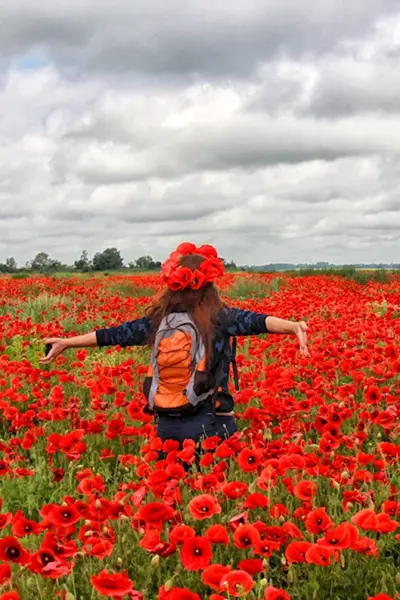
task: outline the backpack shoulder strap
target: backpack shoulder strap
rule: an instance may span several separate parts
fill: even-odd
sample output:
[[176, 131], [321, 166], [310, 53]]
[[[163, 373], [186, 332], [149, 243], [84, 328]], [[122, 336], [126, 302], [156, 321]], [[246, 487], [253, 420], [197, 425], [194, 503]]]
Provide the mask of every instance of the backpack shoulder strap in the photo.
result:
[[235, 388], [236, 391], [239, 391], [240, 388], [239, 383], [239, 377], [237, 364], [236, 360], [237, 346], [237, 338], [233, 337], [231, 345], [231, 360], [233, 373]]

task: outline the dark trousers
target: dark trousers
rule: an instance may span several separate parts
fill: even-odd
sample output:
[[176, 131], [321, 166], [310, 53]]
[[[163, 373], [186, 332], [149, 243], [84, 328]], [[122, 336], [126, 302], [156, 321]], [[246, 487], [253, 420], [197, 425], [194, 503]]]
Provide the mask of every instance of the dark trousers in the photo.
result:
[[216, 436], [225, 439], [233, 435], [238, 430], [234, 416], [214, 416], [211, 404], [207, 403], [197, 412], [192, 415], [183, 417], [171, 417], [159, 415], [158, 419], [157, 428], [158, 436], [164, 441], [168, 439], [174, 440], [181, 443], [186, 439], [191, 439], [197, 442], [206, 437]]

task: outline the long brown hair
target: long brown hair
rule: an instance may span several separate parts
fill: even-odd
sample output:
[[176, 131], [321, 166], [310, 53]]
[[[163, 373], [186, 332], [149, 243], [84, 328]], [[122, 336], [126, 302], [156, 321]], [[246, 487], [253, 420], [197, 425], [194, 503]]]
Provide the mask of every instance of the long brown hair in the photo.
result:
[[[217, 316], [222, 307], [222, 303], [216, 286], [212, 283], [208, 283], [202, 288], [195, 290], [189, 288], [177, 291], [173, 291], [167, 288], [158, 295], [146, 313], [151, 319], [151, 326], [150, 343], [154, 342], [156, 333], [163, 319], [173, 312], [187, 312], [197, 327], [205, 347], [207, 359], [210, 359], [212, 355], [212, 339], [213, 329], [217, 320]], [[180, 265], [194, 270], [198, 269], [205, 259], [201, 255], [192, 254], [181, 257]]]

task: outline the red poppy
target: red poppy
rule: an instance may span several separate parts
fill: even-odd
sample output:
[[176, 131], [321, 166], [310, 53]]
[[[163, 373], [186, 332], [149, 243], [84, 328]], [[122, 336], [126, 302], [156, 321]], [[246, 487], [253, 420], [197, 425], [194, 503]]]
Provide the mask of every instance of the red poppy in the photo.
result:
[[20, 564], [26, 564], [29, 562], [30, 556], [28, 552], [23, 548], [16, 538], [10, 537], [12, 536], [8, 536], [0, 539], [0, 560]]
[[71, 565], [58, 559], [52, 551], [48, 548], [41, 548], [39, 551], [32, 555], [29, 564], [29, 568], [32, 572], [40, 574], [43, 577], [53, 579], [57, 579], [70, 573], [72, 568]]
[[196, 535], [195, 531], [192, 527], [185, 525], [177, 525], [171, 529], [169, 533], [169, 538], [171, 543], [177, 546], [182, 544], [187, 539]]
[[324, 537], [316, 541], [321, 546], [333, 549], [345, 549], [350, 547], [352, 543], [352, 533], [348, 523], [343, 523], [338, 526], [327, 531]]
[[41, 529], [40, 525], [34, 521], [26, 519], [22, 512], [23, 511], [17, 511], [14, 516], [12, 522], [12, 527], [11, 527], [13, 535], [18, 538], [33, 534], [33, 535], [37, 535], [40, 533]]
[[313, 534], [319, 534], [323, 533], [333, 526], [335, 526], [333, 522], [327, 514], [325, 508], [319, 508], [312, 511], [307, 515], [305, 522], [306, 530]]
[[205, 537], [197, 536], [187, 539], [184, 543], [181, 549], [181, 561], [183, 566], [189, 571], [197, 571], [206, 568], [210, 564], [212, 557], [212, 550], [211, 543]]
[[273, 587], [275, 586], [270, 586], [265, 589], [264, 596], [265, 600], [291, 600], [291, 596], [284, 591], [284, 590]]
[[384, 501], [382, 504], [382, 511], [387, 514], [388, 514], [393, 517], [400, 515], [400, 503], [396, 501], [392, 501], [388, 500], [389, 501]]
[[294, 488], [293, 492], [296, 497], [301, 500], [309, 500], [315, 496], [317, 492], [317, 486], [314, 482], [310, 481], [300, 481]]
[[221, 582], [221, 588], [227, 592], [230, 596], [235, 597], [240, 597], [244, 595], [252, 590], [254, 586], [254, 582], [252, 578], [246, 571], [240, 570], [233, 570], [228, 573], [222, 577]]
[[200, 596], [186, 588], [178, 588], [174, 587], [167, 590], [166, 586], [164, 584], [159, 591], [158, 600], [201, 600]]
[[1, 586], [7, 583], [11, 580], [11, 571], [10, 567], [8, 563], [3, 563], [1, 564], [0, 565], [0, 586]]
[[321, 566], [328, 566], [331, 562], [335, 551], [327, 547], [322, 546], [317, 544], [311, 544], [306, 553], [306, 561], [311, 564], [315, 564]]
[[264, 557], [268, 558], [272, 556], [272, 553], [279, 550], [282, 544], [268, 540], [263, 540], [259, 543], [258, 543], [254, 549], [255, 554], [264, 556]]
[[248, 495], [243, 504], [243, 508], [251, 510], [258, 508], [267, 508], [269, 505], [269, 499], [261, 493], [255, 492]]
[[279, 519], [288, 515], [289, 513], [288, 509], [282, 504], [278, 503], [277, 503], [272, 506], [271, 507], [269, 512], [270, 516], [274, 519]]
[[289, 521], [288, 521], [284, 523], [282, 527], [282, 531], [287, 535], [287, 537], [294, 539], [303, 539], [304, 537], [302, 533], [298, 527], [294, 524]]
[[121, 598], [125, 595], [129, 594], [132, 590], [134, 585], [127, 575], [126, 571], [119, 573], [112, 574], [106, 570], [104, 570], [97, 575], [90, 576], [90, 580], [93, 586], [101, 595], [108, 596], [112, 598]]
[[10, 591], [5, 593], [0, 596], [0, 600], [20, 600], [20, 597], [18, 592], [16, 591]]
[[9, 513], [0, 514], [0, 530], [4, 529], [6, 527], [12, 522], [13, 518], [13, 516], [11, 512], [7, 512]]
[[97, 558], [102, 559], [109, 556], [113, 553], [114, 546], [109, 540], [96, 537], [88, 537], [85, 542], [83, 549], [84, 552], [89, 555]]
[[248, 448], [244, 448], [239, 454], [237, 458], [238, 465], [242, 471], [247, 472], [253, 472], [257, 470], [262, 463], [263, 453], [261, 450], [253, 450]]
[[215, 257], [209, 257], [200, 265], [200, 269], [204, 276], [205, 282], [212, 282], [216, 279], [224, 274], [224, 268], [223, 264], [221, 260]]
[[224, 495], [231, 499], [238, 499], [244, 496], [248, 490], [248, 486], [246, 483], [238, 481], [232, 481], [222, 486], [222, 491]]
[[248, 512], [244, 512], [240, 514], [233, 517], [229, 520], [229, 526], [232, 531], [234, 531], [240, 526], [247, 523], [248, 521]]
[[144, 522], [148, 525], [161, 528], [163, 523], [173, 518], [175, 513], [173, 509], [169, 506], [163, 503], [159, 502], [154, 502], [141, 506], [137, 514], [137, 519]]
[[262, 531], [262, 535], [263, 539], [281, 544], [285, 543], [287, 538], [287, 534], [283, 527], [269, 526], [264, 526]]
[[222, 577], [231, 571], [231, 566], [223, 566], [219, 564], [214, 564], [207, 567], [203, 572], [201, 578], [203, 583], [208, 586], [212, 589], [216, 591], [223, 591], [223, 588], [221, 586], [221, 581]]
[[211, 245], [207, 244], [203, 244], [203, 245], [195, 249], [196, 254], [198, 254], [207, 258], [218, 258], [218, 254], [216, 249]]
[[173, 269], [168, 277], [168, 284], [169, 288], [173, 291], [177, 291], [182, 290], [189, 286], [191, 282], [192, 277], [192, 273], [191, 269], [179, 265], [174, 268]]
[[64, 528], [73, 525], [79, 521], [83, 517], [78, 510], [74, 505], [63, 506], [55, 505], [49, 505], [46, 517], [49, 522], [56, 527]]
[[146, 532], [143, 538], [139, 541], [139, 546], [149, 552], [164, 557], [168, 556], [176, 552], [176, 547], [173, 543], [168, 543], [162, 540], [160, 531], [152, 529]]
[[247, 524], [249, 525], [242, 525], [235, 530], [233, 538], [235, 546], [240, 549], [249, 548], [256, 546], [260, 543], [261, 539], [260, 533], [258, 531], [253, 525]]
[[389, 596], [388, 595], [383, 593], [380, 593], [375, 596], [367, 598], [369, 599], [367, 600], [393, 600], [393, 598]]
[[238, 567], [241, 570], [245, 571], [251, 575], [255, 575], [264, 572], [264, 568], [261, 559], [253, 558], [255, 559], [245, 559], [239, 562]]
[[44, 538], [42, 543], [43, 547], [49, 548], [58, 558], [68, 558], [73, 556], [78, 552], [77, 544], [72, 540], [60, 539], [51, 532], [47, 532]]
[[199, 520], [203, 520], [211, 517], [217, 514], [221, 513], [221, 507], [217, 499], [213, 496], [209, 494], [204, 494], [196, 497], [191, 500], [188, 507], [191, 515], [194, 519]]
[[388, 514], [385, 513], [381, 513], [377, 515], [378, 522], [377, 531], [380, 533], [387, 533], [396, 531], [399, 526], [398, 522], [394, 520], [391, 520]]
[[287, 560], [289, 564], [296, 563], [303, 563], [307, 562], [306, 559], [306, 554], [310, 547], [311, 547], [311, 543], [304, 541], [294, 541], [289, 544], [286, 549], [285, 554]]
[[223, 525], [216, 524], [211, 526], [207, 529], [205, 533], [205, 537], [212, 543], [217, 544], [222, 544], [226, 545], [229, 544], [229, 537], [228, 533], [226, 529]]
[[382, 394], [378, 387], [374, 385], [370, 385], [367, 389], [365, 393], [365, 400], [368, 404], [375, 405], [379, 403], [382, 397]]
[[84, 495], [89, 496], [92, 494], [97, 493], [99, 494], [104, 492], [106, 488], [102, 476], [90, 476], [82, 479], [78, 486], [77, 491]]
[[364, 538], [359, 538], [357, 542], [351, 546], [352, 550], [357, 552], [366, 556], [378, 557], [379, 551], [376, 543], [373, 539], [366, 537], [362, 537]]

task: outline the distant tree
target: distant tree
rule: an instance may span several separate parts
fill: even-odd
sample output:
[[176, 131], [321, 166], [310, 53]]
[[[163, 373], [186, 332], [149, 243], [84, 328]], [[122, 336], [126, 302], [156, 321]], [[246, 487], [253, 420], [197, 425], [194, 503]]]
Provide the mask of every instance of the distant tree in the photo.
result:
[[92, 260], [93, 269], [96, 271], [101, 271], [118, 270], [123, 268], [123, 260], [119, 251], [115, 248], [108, 248], [103, 251], [104, 252], [96, 253]]
[[9, 257], [8, 259], [7, 257], [5, 263], [0, 263], [0, 273], [15, 273], [18, 269], [17, 263], [14, 257]]
[[224, 265], [227, 270], [234, 269], [238, 268], [237, 267], [235, 263], [233, 261], [227, 262], [226, 259], [223, 258], [222, 260]]
[[141, 271], [157, 270], [161, 269], [162, 263], [159, 261], [154, 261], [152, 257], [148, 255], [140, 257], [134, 261], [129, 263], [129, 268]]
[[7, 259], [6, 257], [5, 265], [7, 269], [7, 272], [12, 273], [16, 272], [18, 269], [18, 267], [16, 259], [13, 257], [8, 257]]
[[134, 268], [138, 270], [144, 271], [153, 270], [157, 268], [157, 264], [153, 259], [151, 256], [142, 256], [135, 260], [134, 264]]
[[90, 271], [92, 265], [88, 257], [88, 254], [86, 250], [83, 250], [81, 255], [79, 259], [74, 263], [74, 269], [79, 271], [86, 272]]
[[53, 259], [45, 252], [39, 252], [35, 257], [30, 264], [31, 271], [42, 273], [47, 273], [56, 271], [63, 267], [60, 261]]

